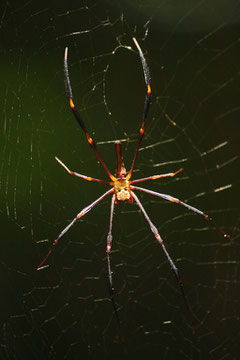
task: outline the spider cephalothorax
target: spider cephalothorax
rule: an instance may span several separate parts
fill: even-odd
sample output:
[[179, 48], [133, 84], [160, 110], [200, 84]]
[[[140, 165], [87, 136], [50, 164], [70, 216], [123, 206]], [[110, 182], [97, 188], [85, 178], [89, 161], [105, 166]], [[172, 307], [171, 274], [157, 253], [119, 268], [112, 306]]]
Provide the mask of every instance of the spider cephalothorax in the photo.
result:
[[113, 181], [114, 187], [115, 197], [115, 201], [116, 205], [119, 201], [128, 201], [132, 202], [133, 200], [130, 189], [130, 183], [126, 176], [126, 171], [123, 160], [122, 155], [122, 149], [121, 142], [116, 140], [115, 145], [115, 149], [117, 161], [116, 179]]
[[128, 180], [125, 179], [127, 178], [119, 178], [121, 179], [117, 179], [114, 183], [114, 189], [116, 197], [116, 203], [119, 201], [128, 201], [130, 200], [132, 202], [131, 194], [130, 189], [130, 184]]

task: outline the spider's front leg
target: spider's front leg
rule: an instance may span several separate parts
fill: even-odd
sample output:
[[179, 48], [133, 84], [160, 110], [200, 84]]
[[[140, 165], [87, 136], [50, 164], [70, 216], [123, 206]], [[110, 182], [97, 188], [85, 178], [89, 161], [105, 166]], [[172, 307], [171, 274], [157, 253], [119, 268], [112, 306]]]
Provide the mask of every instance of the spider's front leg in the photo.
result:
[[112, 188], [106, 192], [98, 198], [93, 202], [80, 211], [69, 224], [65, 227], [54, 241], [51, 248], [50, 249], [47, 254], [42, 261], [38, 266], [36, 269], [36, 270], [40, 270], [44, 268], [46, 266], [43, 266], [45, 262], [53, 251], [54, 247], [58, 244], [60, 240], [76, 222], [78, 220], [89, 212], [93, 207], [99, 203], [108, 195], [113, 192], [113, 189]]

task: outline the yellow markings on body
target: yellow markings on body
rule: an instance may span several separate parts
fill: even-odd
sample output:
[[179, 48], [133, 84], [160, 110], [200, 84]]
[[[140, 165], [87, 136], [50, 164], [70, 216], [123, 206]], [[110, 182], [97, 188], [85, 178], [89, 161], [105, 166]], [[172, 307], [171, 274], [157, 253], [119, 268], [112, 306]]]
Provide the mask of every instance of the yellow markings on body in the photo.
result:
[[114, 184], [114, 189], [116, 196], [117, 200], [120, 201], [127, 201], [131, 198], [130, 187], [129, 181], [125, 178], [124, 179], [120, 179], [115, 181]]
[[73, 110], [75, 107], [75, 106], [72, 99], [70, 98], [69, 100], [70, 106]]
[[163, 242], [159, 235], [160, 234], [155, 233], [157, 234], [154, 234], [155, 238], [158, 240], [159, 244], [162, 244]]
[[111, 180], [114, 182], [110, 183], [110, 185], [114, 185], [117, 180], [117, 178], [111, 174], [109, 175], [111, 179]]
[[147, 86], [147, 94], [150, 95], [151, 93], [151, 87], [149, 83]]
[[92, 177], [86, 177], [86, 180], [91, 181], [93, 180]]
[[176, 201], [175, 199], [170, 197], [169, 200], [169, 201], [173, 202], [177, 202]]
[[91, 146], [93, 144], [93, 140], [89, 135], [88, 133], [87, 136], [87, 140]]
[[144, 132], [144, 128], [142, 126], [140, 129], [140, 133], [142, 136]]

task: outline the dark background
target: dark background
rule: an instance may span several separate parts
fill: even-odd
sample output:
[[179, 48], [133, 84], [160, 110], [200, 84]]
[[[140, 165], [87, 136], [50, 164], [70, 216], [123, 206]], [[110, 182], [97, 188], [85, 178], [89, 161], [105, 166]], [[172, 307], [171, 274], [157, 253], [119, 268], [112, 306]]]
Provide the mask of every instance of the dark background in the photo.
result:
[[[239, 129], [239, 93], [240, 53], [239, 46], [240, 10], [239, 1], [96, 1], [61, 2], [3, 1], [0, 9], [1, 53], [1, 121], [0, 206], [1, 238], [0, 355], [2, 359], [112, 359], [157, 357], [163, 359], [238, 359], [240, 335], [239, 318]], [[48, 260], [46, 268], [40, 271], [35, 270], [57, 235], [80, 210], [106, 191], [107, 186], [70, 177], [54, 160], [56, 155], [74, 171], [106, 180], [106, 175], [69, 110], [64, 88], [63, 65], [64, 47], [69, 46], [69, 68], [75, 101], [111, 172], [116, 168], [113, 140], [122, 139], [125, 164], [128, 170], [132, 161], [142, 114], [145, 88], [140, 60], [132, 41], [133, 35], [137, 38], [150, 66], [153, 91], [152, 103], [134, 177], [141, 177], [184, 169], [176, 178], [140, 184], [145, 187], [177, 197], [208, 213], [233, 239], [229, 242], [208, 222], [181, 207], [147, 195], [139, 195], [143, 205], [164, 239], [168, 250], [180, 271], [191, 307], [196, 330], [194, 335], [186, 319], [183, 303], [177, 284], [162, 251], [135, 205], [121, 204], [116, 208], [114, 220], [112, 262], [116, 299], [126, 343], [121, 344], [108, 293], [106, 253], [106, 239], [109, 223], [110, 198], [105, 200], [71, 229]]]

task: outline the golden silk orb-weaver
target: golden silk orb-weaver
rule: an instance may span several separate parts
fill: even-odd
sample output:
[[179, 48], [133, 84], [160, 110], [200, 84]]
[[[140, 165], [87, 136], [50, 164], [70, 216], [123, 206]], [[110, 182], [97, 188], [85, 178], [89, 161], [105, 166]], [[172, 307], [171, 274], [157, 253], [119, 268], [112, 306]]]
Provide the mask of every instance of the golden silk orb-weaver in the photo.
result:
[[70, 174], [89, 181], [108, 184], [111, 188], [94, 201], [79, 212], [75, 217], [62, 231], [55, 240], [52, 246], [36, 270], [42, 269], [45, 262], [59, 241], [78, 220], [85, 215], [96, 205], [109, 195], [112, 196], [110, 212], [110, 220], [109, 229], [107, 237], [107, 245], [106, 249], [108, 265], [108, 277], [109, 281], [110, 297], [120, 332], [122, 341], [124, 340], [121, 329], [120, 322], [114, 297], [114, 292], [111, 267], [110, 256], [112, 245], [112, 230], [114, 207], [120, 202], [135, 202], [140, 209], [157, 241], [161, 247], [172, 269], [180, 289], [191, 324], [193, 325], [191, 313], [182, 282], [178, 270], [169, 254], [159, 233], [155, 225], [153, 224], [135, 192], [141, 192], [149, 194], [183, 206], [207, 220], [209, 220], [225, 237], [230, 238], [208, 215], [194, 207], [170, 195], [157, 192], [136, 186], [135, 184], [152, 180], [169, 177], [173, 177], [184, 169], [180, 169], [174, 172], [150, 176], [134, 180], [131, 180], [133, 172], [139, 152], [139, 148], [144, 134], [146, 121], [149, 110], [151, 99], [151, 79], [148, 65], [141, 49], [136, 39], [132, 38], [138, 51], [141, 60], [145, 82], [147, 88], [143, 112], [143, 117], [140, 129], [136, 148], [131, 167], [128, 173], [126, 171], [122, 155], [122, 147], [120, 141], [115, 141], [115, 149], [117, 160], [117, 168], [115, 176], [111, 174], [101, 156], [93, 139], [89, 134], [85, 125], [79, 113], [74, 104], [68, 69], [68, 48], [65, 49], [64, 60], [64, 69], [66, 92], [70, 107], [76, 120], [83, 131], [89, 144], [96, 154], [102, 166], [110, 178], [110, 181], [101, 180], [72, 171], [60, 160], [56, 157], [57, 162]]

